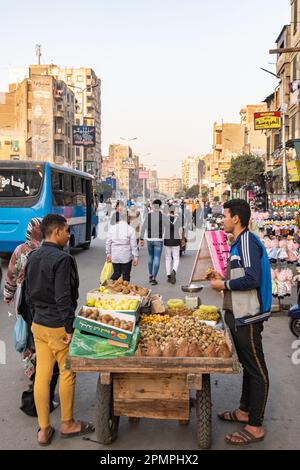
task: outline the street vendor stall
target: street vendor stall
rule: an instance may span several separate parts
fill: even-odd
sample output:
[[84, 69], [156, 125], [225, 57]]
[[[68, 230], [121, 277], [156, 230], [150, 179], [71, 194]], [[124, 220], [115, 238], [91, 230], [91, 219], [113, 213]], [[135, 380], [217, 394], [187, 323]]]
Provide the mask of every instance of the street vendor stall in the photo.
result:
[[[211, 447], [211, 401], [210, 374], [219, 373], [231, 374], [239, 372], [239, 364], [230, 335], [217, 308], [213, 306], [200, 306], [195, 309], [188, 308], [181, 299], [170, 299], [165, 307], [156, 296], [155, 302], [160, 302], [161, 306], [160, 313], [143, 313], [143, 298], [136, 299], [138, 304], [131, 304], [131, 311], [121, 311], [122, 306], [128, 307], [131, 300], [126, 299], [127, 294], [123, 294], [123, 303], [118, 299], [108, 301], [102, 285], [99, 291], [91, 291], [87, 296], [88, 306], [83, 306], [75, 321], [75, 330], [66, 367], [78, 372], [99, 372], [96, 402], [96, 414], [95, 423], [98, 441], [105, 445], [112, 443], [117, 437], [120, 417], [165, 419], [176, 420], [183, 425], [189, 422], [193, 402], [195, 403], [197, 420], [197, 441], [200, 448], [205, 449]], [[196, 390], [196, 398], [195, 402], [191, 398], [191, 390]], [[131, 292], [137, 290], [128, 285], [127, 289]], [[108, 283], [116, 288], [118, 284]], [[107, 310], [113, 307], [120, 310]], [[160, 310], [156, 304], [155, 311]]]

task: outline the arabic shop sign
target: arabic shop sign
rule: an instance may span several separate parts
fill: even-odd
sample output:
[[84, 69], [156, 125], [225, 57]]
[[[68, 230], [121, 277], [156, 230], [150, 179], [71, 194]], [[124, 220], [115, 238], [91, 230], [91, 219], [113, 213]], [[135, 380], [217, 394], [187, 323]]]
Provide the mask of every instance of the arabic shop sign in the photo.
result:
[[300, 181], [299, 168], [299, 164], [297, 160], [293, 160], [295, 161], [291, 161], [287, 162], [287, 167], [289, 178], [289, 180], [291, 183]]
[[279, 112], [263, 112], [259, 113], [254, 113], [254, 126], [255, 130], [277, 129], [280, 129], [282, 125], [281, 120], [281, 113]]
[[95, 130], [95, 126], [74, 126], [72, 127], [73, 139], [73, 145], [79, 146], [90, 147], [94, 147], [96, 142], [95, 141], [95, 134], [96, 134]]

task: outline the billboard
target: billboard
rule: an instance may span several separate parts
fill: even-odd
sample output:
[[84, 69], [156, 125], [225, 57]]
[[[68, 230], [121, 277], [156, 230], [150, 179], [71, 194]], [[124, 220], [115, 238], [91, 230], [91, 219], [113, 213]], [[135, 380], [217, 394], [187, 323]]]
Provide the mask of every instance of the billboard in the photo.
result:
[[144, 170], [140, 170], [139, 173], [139, 179], [149, 179], [149, 171]]
[[298, 160], [293, 160], [295, 161], [291, 161], [287, 162], [287, 169], [289, 177], [289, 180], [291, 183], [300, 181], [299, 169], [299, 165]]
[[74, 145], [79, 146], [90, 147], [94, 147], [96, 142], [95, 143], [96, 138], [95, 137], [96, 133], [95, 130], [95, 126], [86, 126], [78, 125], [76, 126], [72, 126], [73, 144]]
[[106, 184], [110, 185], [115, 192], [116, 189], [116, 180], [117, 182], [116, 178], [111, 177], [107, 177], [105, 180]]
[[254, 113], [254, 129], [257, 130], [276, 129], [280, 129], [282, 125], [281, 120], [281, 113], [279, 112], [263, 112], [259, 113]]

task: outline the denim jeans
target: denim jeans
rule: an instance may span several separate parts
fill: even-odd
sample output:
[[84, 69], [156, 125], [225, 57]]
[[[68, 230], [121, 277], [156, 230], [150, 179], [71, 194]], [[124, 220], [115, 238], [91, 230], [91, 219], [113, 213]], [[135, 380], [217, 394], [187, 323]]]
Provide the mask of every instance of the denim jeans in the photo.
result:
[[152, 278], [156, 278], [159, 270], [161, 256], [163, 248], [163, 241], [153, 241], [149, 240], [151, 241], [147, 241], [148, 253], [149, 257], [148, 261], [149, 275], [154, 277]]

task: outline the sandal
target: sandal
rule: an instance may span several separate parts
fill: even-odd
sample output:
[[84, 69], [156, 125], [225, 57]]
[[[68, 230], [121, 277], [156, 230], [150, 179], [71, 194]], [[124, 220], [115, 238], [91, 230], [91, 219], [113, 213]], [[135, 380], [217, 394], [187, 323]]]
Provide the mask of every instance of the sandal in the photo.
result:
[[225, 441], [227, 444], [239, 446], [247, 445], [263, 441], [265, 436], [258, 438], [253, 435], [246, 430], [242, 430], [230, 435], [225, 437]]
[[[45, 442], [40, 442], [38, 439], [38, 444], [43, 447], [46, 446], [50, 445], [53, 439], [55, 433], [55, 429], [54, 427], [50, 427], [50, 429], [47, 441]], [[41, 429], [39, 427], [38, 431], [37, 436], [38, 434]]]
[[75, 432], [67, 433], [62, 433], [61, 431], [61, 438], [70, 438], [84, 435], [92, 433], [96, 430], [95, 429], [94, 424], [82, 421], [81, 422], [81, 428], [79, 431]]
[[236, 411], [226, 411], [222, 413], [218, 413], [218, 415], [217, 415], [220, 420], [230, 422], [235, 422], [239, 423], [246, 424], [248, 423], [248, 419], [247, 421], [243, 421], [239, 419], [238, 419]]

